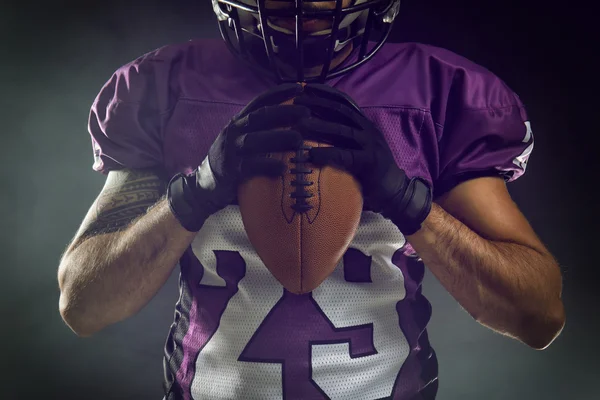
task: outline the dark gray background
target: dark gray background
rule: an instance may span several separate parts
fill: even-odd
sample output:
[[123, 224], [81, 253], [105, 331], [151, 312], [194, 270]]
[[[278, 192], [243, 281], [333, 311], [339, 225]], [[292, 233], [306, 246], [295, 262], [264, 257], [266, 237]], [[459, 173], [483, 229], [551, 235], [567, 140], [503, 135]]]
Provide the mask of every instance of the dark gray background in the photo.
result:
[[[177, 295], [176, 275], [141, 313], [125, 322], [109, 328], [89, 339], [78, 338], [63, 324], [58, 313], [58, 293], [56, 275], [59, 257], [103, 184], [104, 177], [92, 171], [92, 149], [86, 127], [89, 108], [100, 87], [117, 67], [161, 45], [203, 36], [217, 37], [218, 31], [208, 0], [184, 1], [71, 1], [4, 3], [0, 6], [0, 92], [2, 189], [0, 196], [3, 228], [0, 232], [2, 271], [0, 293], [2, 364], [0, 399], [161, 399], [162, 351]], [[423, 42], [445, 47], [482, 64], [503, 78], [522, 98], [528, 108], [537, 140], [526, 176], [509, 186], [514, 198], [566, 272], [564, 296], [568, 321], [562, 336], [546, 351], [538, 352], [477, 325], [428, 273], [424, 291], [435, 307], [429, 335], [440, 361], [440, 400], [469, 399], [503, 400], [508, 399], [588, 400], [600, 398], [596, 383], [600, 375], [596, 340], [599, 330], [597, 275], [598, 209], [595, 193], [598, 156], [594, 141], [598, 133], [594, 37], [598, 37], [591, 7], [523, 1], [448, 1], [406, 0], [391, 40]]]

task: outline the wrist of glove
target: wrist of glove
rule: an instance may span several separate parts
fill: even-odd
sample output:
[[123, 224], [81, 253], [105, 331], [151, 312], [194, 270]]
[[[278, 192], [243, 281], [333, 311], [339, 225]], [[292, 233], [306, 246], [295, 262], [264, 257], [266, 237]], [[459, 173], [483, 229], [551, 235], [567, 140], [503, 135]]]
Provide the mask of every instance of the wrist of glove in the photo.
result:
[[412, 235], [421, 229], [423, 223], [431, 211], [432, 203], [432, 192], [427, 182], [421, 178], [414, 178], [410, 179], [405, 179], [403, 187], [386, 205], [380, 212], [386, 218], [391, 220], [399, 229], [405, 235]]
[[[192, 173], [187, 175], [180, 173], [174, 176], [169, 183], [167, 190], [167, 198], [171, 212], [185, 229], [191, 232], [198, 232], [202, 227], [207, 218], [223, 208], [230, 202], [230, 198], [226, 198], [216, 190], [217, 186], [212, 173], [208, 165], [208, 160], [205, 160], [201, 166]], [[230, 193], [233, 191], [227, 191], [223, 193]]]

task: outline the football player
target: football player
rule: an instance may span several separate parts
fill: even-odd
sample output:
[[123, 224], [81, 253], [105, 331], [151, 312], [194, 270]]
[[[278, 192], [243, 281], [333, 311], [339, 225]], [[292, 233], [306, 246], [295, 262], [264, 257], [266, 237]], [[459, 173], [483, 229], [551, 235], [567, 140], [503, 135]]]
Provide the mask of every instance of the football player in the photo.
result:
[[[109, 177], [63, 257], [59, 266], [60, 314], [75, 333], [85, 337], [138, 312], [157, 293], [178, 263], [180, 267], [180, 295], [165, 349], [165, 399], [402, 399], [434, 399], [438, 390], [437, 361], [425, 330], [432, 310], [421, 289], [425, 264], [474, 320], [535, 349], [544, 349], [558, 336], [565, 322], [559, 267], [512, 200], [505, 185], [524, 174], [534, 141], [530, 123], [520, 98], [488, 70], [446, 50], [416, 43], [384, 44], [401, 6], [399, 0], [340, 0], [325, 2], [302, 0], [212, 0], [223, 40], [194, 40], [157, 49], [119, 68], [102, 88], [91, 109], [89, 124], [95, 159], [93, 168]], [[335, 145], [308, 152], [315, 165], [333, 165], [351, 172], [361, 184], [366, 206], [357, 232], [337, 269], [313, 292], [300, 295], [287, 292], [262, 264], [244, 230], [235, 194], [238, 183], [255, 175], [277, 177], [287, 172], [282, 164], [259, 154], [297, 149], [306, 137]], [[294, 105], [278, 105], [282, 99], [298, 96]]]

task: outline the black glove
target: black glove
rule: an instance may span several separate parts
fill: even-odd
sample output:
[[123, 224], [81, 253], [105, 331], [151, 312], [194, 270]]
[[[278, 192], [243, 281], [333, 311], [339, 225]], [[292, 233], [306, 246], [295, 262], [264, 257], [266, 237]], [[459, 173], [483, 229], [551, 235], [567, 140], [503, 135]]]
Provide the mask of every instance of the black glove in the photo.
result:
[[390, 220], [406, 235], [411, 235], [418, 231], [431, 210], [432, 194], [428, 183], [422, 178], [409, 179], [403, 170], [398, 167], [387, 142], [380, 130], [364, 115], [360, 109], [348, 96], [326, 85], [310, 84], [304, 88], [304, 94], [295, 100], [294, 104], [307, 106], [314, 117], [302, 119], [295, 127], [303, 136], [305, 140], [310, 139], [330, 144], [335, 147], [322, 147], [314, 148], [309, 151], [310, 162], [318, 166], [329, 164], [347, 170], [358, 180], [362, 187], [366, 208], [379, 213]]
[[237, 188], [240, 183], [255, 176], [280, 177], [285, 173], [286, 167], [283, 162], [272, 158], [263, 157], [266, 153], [299, 150], [303, 140], [299, 132], [289, 128], [302, 118], [307, 118], [310, 114], [310, 110], [302, 106], [279, 104], [297, 95], [302, 91], [302, 86], [295, 84], [285, 84], [268, 91], [254, 99], [239, 113], [233, 118], [218, 136], [210, 148], [207, 156], [199, 167], [192, 174], [186, 175], [180, 173], [174, 176], [169, 183], [167, 195], [171, 210], [183, 227], [192, 232], [198, 232], [208, 217], [232, 203], [237, 194]]

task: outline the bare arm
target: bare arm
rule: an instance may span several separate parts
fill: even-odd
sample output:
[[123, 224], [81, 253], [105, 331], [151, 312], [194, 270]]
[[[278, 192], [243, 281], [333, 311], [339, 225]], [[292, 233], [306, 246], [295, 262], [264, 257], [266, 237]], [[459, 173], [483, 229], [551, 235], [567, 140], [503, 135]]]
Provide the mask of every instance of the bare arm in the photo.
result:
[[59, 287], [61, 292], [59, 306], [62, 317], [75, 333], [81, 336], [88, 336], [107, 326], [132, 316], [145, 306], [165, 283], [181, 256], [196, 235], [184, 229], [171, 213], [167, 202], [162, 195], [166, 184], [154, 172], [138, 170], [111, 171], [104, 187], [87, 214], [79, 230], [61, 260], [58, 272]]
[[438, 200], [442, 207], [434, 203], [431, 212], [421, 230], [408, 239], [427, 266], [449, 292], [478, 322], [498, 332], [517, 339], [535, 349], [545, 349], [560, 334], [565, 322], [565, 313], [561, 298], [562, 280], [560, 269], [556, 261], [542, 243], [510, 197], [502, 178], [480, 178], [463, 183]]

